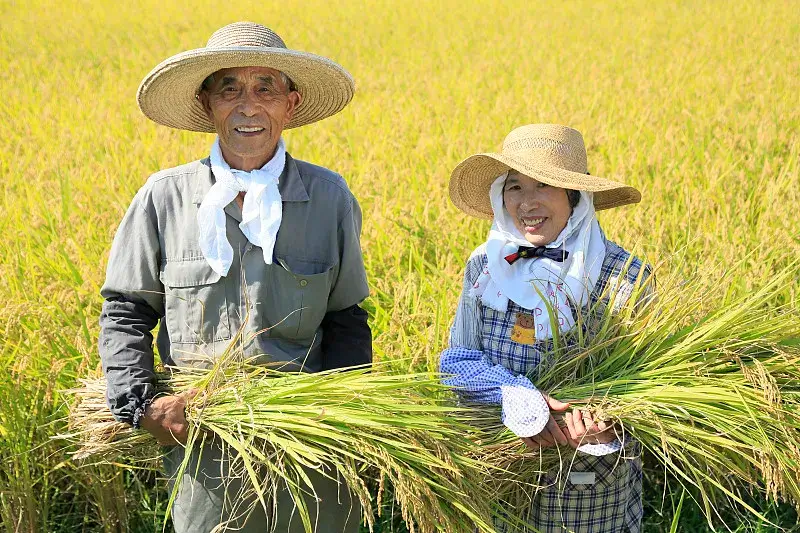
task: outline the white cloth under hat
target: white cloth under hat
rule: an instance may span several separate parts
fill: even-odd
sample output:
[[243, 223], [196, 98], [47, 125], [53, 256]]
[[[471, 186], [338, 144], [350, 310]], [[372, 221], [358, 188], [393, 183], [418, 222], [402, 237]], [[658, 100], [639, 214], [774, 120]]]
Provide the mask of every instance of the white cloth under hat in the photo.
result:
[[247, 172], [231, 168], [222, 155], [218, 137], [211, 149], [211, 166], [216, 181], [204, 198], [198, 210], [199, 242], [202, 253], [213, 270], [223, 276], [227, 275], [233, 261], [233, 250], [227, 237], [225, 207], [235, 199], [240, 192], [245, 192], [240, 228], [249, 242], [262, 248], [265, 264], [271, 264], [275, 242], [282, 218], [282, 201], [278, 186], [279, 178], [284, 169], [286, 158], [285, 144], [282, 138], [278, 142], [274, 156], [261, 168]]
[[484, 305], [502, 312], [507, 312], [509, 299], [525, 309], [532, 310], [536, 326], [536, 339], [552, 339], [553, 331], [548, 305], [556, 315], [559, 332], [568, 332], [575, 325], [568, 299], [578, 306], [585, 305], [600, 275], [605, 255], [605, 241], [597, 220], [591, 192], [580, 191], [581, 198], [570, 217], [565, 228], [547, 248], [562, 248], [570, 254], [564, 262], [558, 262], [544, 257], [518, 260], [511, 264], [504, 260], [506, 256], [515, 252], [521, 246], [531, 246], [514, 224], [513, 219], [503, 205], [503, 189], [507, 176], [506, 171], [491, 184], [490, 195], [494, 218], [486, 244], [487, 266], [474, 284], [471, 294], [480, 298]]

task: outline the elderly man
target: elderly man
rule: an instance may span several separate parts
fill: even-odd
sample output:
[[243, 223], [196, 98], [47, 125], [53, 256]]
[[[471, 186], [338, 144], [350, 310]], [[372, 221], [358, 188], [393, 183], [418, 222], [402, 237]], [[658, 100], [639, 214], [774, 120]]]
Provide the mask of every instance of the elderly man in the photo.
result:
[[[283, 130], [320, 120], [343, 109], [353, 96], [353, 81], [344, 69], [329, 59], [289, 49], [270, 29], [253, 23], [235, 23], [214, 32], [205, 48], [185, 52], [165, 60], [144, 79], [137, 97], [143, 113], [157, 123], [180, 129], [217, 133], [210, 157], [154, 174], [135, 196], [114, 238], [104, 286], [99, 347], [108, 385], [108, 404], [116, 418], [151, 432], [163, 445], [173, 445], [164, 460], [167, 473], [173, 475], [183, 460], [187, 427], [184, 396], [155, 396], [153, 328], [160, 323], [157, 341], [159, 355], [166, 365], [206, 365], [221, 353], [240, 329], [245, 330], [245, 354], [290, 370], [316, 371], [369, 363], [372, 355], [367, 315], [358, 305], [369, 294], [360, 246], [361, 211], [342, 177], [326, 169], [290, 157], [281, 136]], [[267, 517], [262, 508], [238, 500], [235, 489], [221, 473], [221, 450], [213, 443], [189, 461], [173, 511], [175, 530], [189, 532], [219, 530], [221, 526], [241, 531], [299, 531], [303, 528], [287, 493], [277, 494], [277, 515]], [[351, 506], [348, 492], [321, 475], [314, 478], [318, 501], [310, 504], [320, 531], [358, 531], [359, 509]]]

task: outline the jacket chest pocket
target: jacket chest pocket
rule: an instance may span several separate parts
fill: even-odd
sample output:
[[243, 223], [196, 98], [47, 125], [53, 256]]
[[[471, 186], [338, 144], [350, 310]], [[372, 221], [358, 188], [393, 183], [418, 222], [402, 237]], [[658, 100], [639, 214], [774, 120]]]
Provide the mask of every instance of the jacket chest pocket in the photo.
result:
[[307, 344], [312, 340], [326, 312], [333, 275], [333, 267], [320, 263], [306, 263], [279, 258], [278, 262], [268, 266], [269, 277], [265, 285], [267, 291], [257, 303], [261, 325], [267, 336], [278, 337]]
[[168, 261], [160, 273], [160, 278], [165, 288], [165, 319], [171, 343], [204, 344], [231, 338], [225, 282], [219, 274], [213, 271], [203, 257], [197, 259], [174, 261]]

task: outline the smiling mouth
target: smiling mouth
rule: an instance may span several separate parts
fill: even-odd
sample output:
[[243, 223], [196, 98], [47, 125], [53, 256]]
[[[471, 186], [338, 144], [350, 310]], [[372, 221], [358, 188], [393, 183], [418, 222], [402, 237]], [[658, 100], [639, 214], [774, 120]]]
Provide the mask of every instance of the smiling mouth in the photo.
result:
[[525, 227], [525, 229], [529, 231], [538, 229], [542, 225], [546, 219], [546, 217], [538, 217], [534, 218], [522, 218], [520, 219]]
[[242, 126], [234, 128], [235, 131], [239, 133], [259, 133], [265, 130], [264, 129], [263, 127], [249, 127]]

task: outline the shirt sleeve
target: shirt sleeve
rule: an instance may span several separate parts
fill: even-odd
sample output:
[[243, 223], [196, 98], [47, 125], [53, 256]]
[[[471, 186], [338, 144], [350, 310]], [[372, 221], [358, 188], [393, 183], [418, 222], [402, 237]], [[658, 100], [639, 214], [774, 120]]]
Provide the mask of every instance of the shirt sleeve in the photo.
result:
[[519, 437], [529, 437], [540, 433], [544, 428], [549, 418], [549, 409], [544, 398], [527, 377], [514, 374], [501, 365], [491, 365], [481, 351], [451, 346], [442, 353], [440, 361], [440, 371], [444, 376], [443, 383], [454, 388], [461, 397], [470, 402], [501, 404], [501, 419], [504, 425]]
[[339, 240], [340, 262], [337, 276], [330, 293], [328, 301], [327, 312], [343, 310], [360, 303], [368, 296], [369, 292], [360, 241], [362, 218], [361, 209], [356, 199], [352, 197], [352, 202], [339, 224], [338, 236]]
[[107, 404], [116, 419], [137, 426], [145, 408], [154, 395], [155, 376], [152, 330], [164, 314], [163, 301], [164, 288], [159, 279], [159, 241], [154, 218], [146, 205], [144, 188], [135, 197], [115, 235], [109, 259], [105, 282], [101, 290], [104, 301], [100, 319], [99, 350], [107, 384]]
[[[549, 406], [541, 393], [525, 375], [516, 375], [504, 366], [492, 363], [484, 353], [481, 339], [482, 321], [478, 299], [469, 293], [481, 271], [480, 256], [471, 259], [467, 266], [463, 286], [450, 336], [450, 346], [440, 355], [440, 372], [444, 375], [443, 383], [454, 388], [461, 397], [468, 401], [501, 405], [501, 420], [506, 427], [519, 437], [530, 437], [538, 434], [545, 428], [550, 416]], [[622, 447], [618, 440], [609, 444], [585, 445], [579, 447], [578, 451], [597, 456], [616, 452]]]
[[440, 359], [440, 371], [444, 376], [443, 382], [455, 389], [461, 397], [468, 401], [501, 405], [501, 419], [508, 428], [520, 437], [529, 437], [542, 432], [549, 418], [549, 409], [543, 396], [526, 376], [516, 375], [502, 365], [493, 364], [484, 354], [481, 338], [482, 321], [478, 299], [469, 293], [481, 270], [481, 256], [475, 255], [468, 262], [461, 294], [451, 332], [449, 347], [442, 352]]
[[321, 324], [322, 330], [322, 351], [323, 357], [322, 370], [326, 370], [368, 364], [372, 362], [372, 341], [367, 312], [356, 304], [344, 310], [327, 312]]

